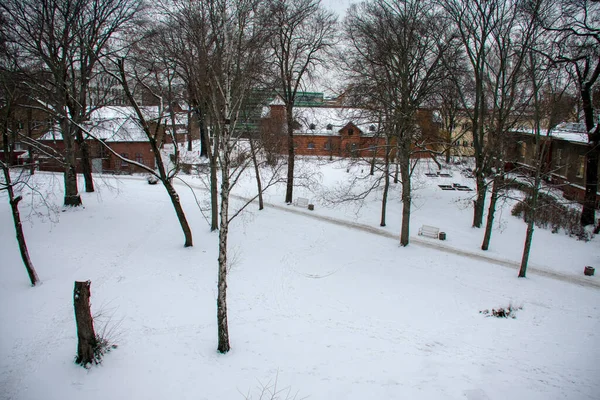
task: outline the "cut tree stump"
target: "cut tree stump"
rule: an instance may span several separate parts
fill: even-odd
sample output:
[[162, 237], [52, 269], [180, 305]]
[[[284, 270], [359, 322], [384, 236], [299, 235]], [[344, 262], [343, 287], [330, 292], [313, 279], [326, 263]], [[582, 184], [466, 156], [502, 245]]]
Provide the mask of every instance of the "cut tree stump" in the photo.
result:
[[89, 364], [97, 362], [95, 353], [98, 346], [97, 339], [94, 329], [93, 320], [90, 308], [90, 299], [91, 293], [90, 289], [91, 281], [87, 281], [83, 282], [75, 281], [73, 301], [74, 305], [78, 342], [77, 354], [75, 362], [85, 367]]
[[594, 268], [590, 266], [585, 266], [584, 271], [584, 275], [589, 276], [593, 276], [595, 272], [595, 268]]

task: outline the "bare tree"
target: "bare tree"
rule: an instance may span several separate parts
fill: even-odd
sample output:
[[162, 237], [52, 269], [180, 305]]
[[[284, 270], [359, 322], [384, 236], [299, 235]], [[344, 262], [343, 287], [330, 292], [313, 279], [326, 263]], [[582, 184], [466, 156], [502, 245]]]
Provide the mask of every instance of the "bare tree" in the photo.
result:
[[174, 1], [165, 7], [166, 18], [158, 28], [162, 33], [163, 41], [161, 50], [171, 58], [176, 64], [176, 72], [185, 84], [192, 118], [197, 121], [200, 131], [201, 155], [209, 158], [209, 172], [211, 208], [211, 231], [216, 231], [218, 227], [218, 142], [210, 139], [213, 134], [210, 110], [211, 90], [209, 83], [209, 56], [205, 42], [210, 26], [205, 8], [209, 7], [202, 2], [198, 3], [183, 1]]
[[528, 50], [525, 64], [526, 76], [526, 84], [531, 95], [530, 108], [532, 112], [533, 157], [529, 172], [531, 176], [530, 188], [525, 201], [527, 229], [518, 277], [525, 277], [527, 269], [532, 241], [539, 207], [539, 199], [542, 188], [542, 182], [548, 179], [552, 171], [551, 167], [548, 163], [548, 156], [551, 151], [551, 138], [552, 132], [569, 111], [564, 105], [564, 100], [567, 96], [567, 89], [572, 83], [564, 69], [555, 62], [559, 48], [555, 43], [551, 34], [542, 30], [539, 23], [544, 17], [553, 12], [554, 2], [539, 0], [529, 3], [530, 8], [524, 10], [536, 24], [534, 37]]
[[562, 0], [555, 4], [553, 10], [540, 18], [544, 27], [555, 35], [555, 40], [560, 44], [560, 51], [555, 60], [559, 62], [567, 63], [578, 85], [584, 120], [588, 136], [588, 143], [589, 149], [586, 154], [585, 181], [585, 192], [581, 220], [583, 226], [594, 224], [598, 184], [598, 171], [600, 156], [600, 125], [595, 114], [594, 99], [595, 90], [600, 74], [600, 3], [596, 1], [584, 0]]
[[6, 0], [0, 5], [6, 24], [3, 29], [7, 29], [12, 40], [27, 60], [27, 70], [42, 70], [43, 82], [34, 83], [40, 107], [44, 107], [55, 115], [59, 123], [65, 148], [65, 194], [64, 205], [77, 206], [82, 203], [77, 189], [76, 159], [76, 142], [81, 150], [82, 167], [86, 183], [86, 191], [94, 191], [91, 170], [91, 162], [86, 142], [78, 126], [88, 118], [91, 111], [89, 106], [90, 84], [94, 77], [98, 60], [103, 57], [111, 39], [125, 24], [132, 20], [141, 5], [141, 0]]
[[473, 226], [478, 228], [482, 226], [486, 193], [487, 193], [486, 172], [489, 168], [487, 164], [489, 158], [486, 152], [486, 129], [484, 120], [487, 113], [487, 101], [485, 91], [485, 79], [488, 56], [487, 52], [493, 31], [503, 25], [501, 21], [503, 17], [502, 6], [503, 0], [481, 1], [444, 0], [439, 3], [445, 9], [448, 20], [456, 29], [465, 52], [470, 67], [471, 85], [460, 85], [459, 80], [455, 76], [455, 81], [463, 108], [467, 113], [473, 138], [473, 142], [475, 162], [475, 174], [477, 194], [474, 206]]
[[227, 313], [227, 277], [229, 268], [228, 251], [228, 235], [231, 221], [245, 209], [249, 202], [234, 212], [230, 213], [230, 198], [232, 189], [238, 181], [244, 169], [250, 165], [252, 157], [247, 154], [240, 141], [243, 130], [238, 126], [243, 109], [264, 72], [266, 51], [265, 47], [264, 10], [258, 0], [220, 0], [213, 2], [201, 2], [196, 5], [198, 12], [206, 23], [205, 29], [201, 32], [199, 45], [206, 56], [207, 64], [208, 109], [220, 172], [219, 238], [217, 314], [218, 336], [218, 352], [227, 353], [230, 349]]
[[332, 49], [336, 42], [336, 19], [333, 13], [326, 10], [322, 7], [320, 0], [268, 0], [269, 13], [270, 37], [269, 41], [272, 52], [274, 67], [278, 76], [278, 87], [276, 91], [284, 103], [286, 111], [288, 164], [285, 202], [290, 204], [293, 200], [294, 174], [295, 155], [294, 146], [294, 106], [297, 94], [319, 66], [323, 64], [325, 55]]
[[31, 260], [27, 246], [25, 236], [22, 227], [22, 223], [18, 205], [23, 196], [17, 194], [17, 187], [26, 185], [29, 174], [26, 174], [23, 169], [18, 170], [19, 178], [13, 180], [11, 176], [11, 170], [6, 162], [0, 160], [0, 167], [2, 170], [4, 179], [0, 181], [0, 191], [5, 190], [8, 195], [8, 199], [11, 209], [16, 236], [22, 260], [28, 274], [32, 286], [37, 285], [40, 281], [36, 271]]
[[504, 177], [504, 166], [507, 140], [509, 132], [516, 128], [522, 117], [530, 107], [531, 93], [524, 84], [526, 75], [523, 67], [530, 49], [538, 33], [537, 26], [531, 16], [538, 14], [541, 1], [532, 1], [526, 6], [517, 2], [513, 2], [503, 5], [501, 17], [492, 33], [488, 49], [484, 79], [486, 102], [486, 114], [483, 120], [486, 127], [485, 148], [487, 169], [486, 176], [491, 179], [492, 186], [484, 236], [481, 246], [482, 250], [488, 250], [491, 237], [497, 202], [499, 198]]
[[408, 245], [411, 198], [411, 177], [415, 163], [411, 161], [411, 155], [423, 150], [422, 131], [418, 128], [417, 117], [418, 110], [430, 99], [444, 78], [444, 72], [442, 60], [451, 45], [447, 31], [439, 28], [442, 24], [438, 10], [433, 2], [420, 0], [396, 1], [373, 0], [350, 8], [345, 24], [348, 28], [347, 34], [353, 46], [355, 70], [356, 75], [364, 80], [372, 89], [376, 102], [383, 113], [383, 125], [392, 139], [401, 177], [403, 210], [400, 242], [402, 246]]
[[[170, 128], [164, 126], [164, 120], [169, 119], [173, 121], [173, 109], [169, 107], [169, 112], [163, 107], [159, 107], [156, 113], [148, 110], [139, 105], [131, 85], [141, 87], [146, 91], [150, 91], [156, 97], [161, 98], [159, 93], [152, 92], [150, 87], [145, 80], [145, 75], [153, 71], [142, 68], [143, 72], [140, 76], [135, 69], [129, 70], [126, 66], [126, 57], [118, 57], [113, 60], [115, 65], [115, 70], [107, 68], [107, 72], [119, 82], [130, 105], [134, 109], [135, 121], [145, 134], [155, 159], [156, 170], [136, 161], [127, 158], [113, 150], [107, 143], [93, 133], [92, 129], [88, 129], [82, 124], [78, 126], [85, 134], [95, 140], [117, 158], [126, 163], [137, 167], [156, 177], [164, 186], [169, 196], [184, 234], [184, 248], [193, 246], [192, 232], [186, 217], [177, 192], [173, 184], [173, 180], [179, 171], [178, 162], [178, 145], [176, 135], [175, 126], [173, 122]], [[175, 154], [173, 168], [167, 168], [163, 160], [161, 149], [165, 133], [171, 136]]]

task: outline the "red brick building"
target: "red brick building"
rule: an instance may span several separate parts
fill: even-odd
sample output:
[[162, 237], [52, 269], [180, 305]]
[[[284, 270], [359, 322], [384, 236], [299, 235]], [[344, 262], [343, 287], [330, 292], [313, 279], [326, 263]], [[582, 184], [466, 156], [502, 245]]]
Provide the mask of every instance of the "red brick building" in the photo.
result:
[[[129, 107], [110, 106], [99, 109], [94, 112], [87, 126], [91, 135], [101, 140], [115, 152], [122, 156], [155, 169], [155, 158], [150, 146], [147, 136], [138, 122], [133, 109]], [[143, 172], [141, 168], [132, 166], [118, 158], [95, 139], [89, 138], [88, 143], [92, 160], [92, 168], [94, 172], [126, 173]], [[61, 132], [56, 125], [39, 139], [40, 143], [48, 146], [61, 153], [65, 150]], [[187, 125], [187, 112], [177, 113], [175, 124], [176, 140], [180, 143], [186, 141]], [[41, 170], [56, 171], [62, 171], [63, 167], [49, 157], [40, 156], [38, 159]], [[167, 142], [171, 143], [170, 135], [165, 135], [165, 126], [171, 126], [171, 121], [164, 118], [156, 132], [156, 137], [159, 144]], [[151, 126], [153, 131], [157, 125], [158, 107], [144, 107], [145, 111], [149, 120], [154, 120]], [[77, 172], [82, 172], [80, 165]]]
[[[318, 107], [294, 107], [294, 132], [295, 154], [302, 155], [369, 158], [374, 157], [385, 157], [386, 139], [381, 131], [379, 122], [366, 110], [357, 108], [349, 108], [326, 106]], [[284, 105], [276, 100], [264, 110], [261, 126], [261, 133], [264, 139], [279, 146], [280, 152], [284, 152], [287, 145], [286, 136], [286, 113]], [[431, 137], [434, 129], [433, 137], [438, 134], [437, 125], [431, 122], [432, 114], [422, 110], [418, 116], [421, 130]], [[430, 155], [426, 152], [417, 152], [415, 156], [426, 157]], [[423, 141], [428, 143], [427, 147], [431, 150], [434, 145], [433, 141]]]

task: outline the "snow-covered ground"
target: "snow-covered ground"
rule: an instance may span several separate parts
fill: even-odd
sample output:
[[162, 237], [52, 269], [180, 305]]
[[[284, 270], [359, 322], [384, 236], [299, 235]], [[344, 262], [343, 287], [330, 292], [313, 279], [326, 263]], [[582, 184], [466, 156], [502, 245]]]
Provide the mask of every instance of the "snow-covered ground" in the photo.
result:
[[[530, 273], [527, 279], [518, 279], [516, 270], [414, 243], [403, 249], [395, 239], [285, 211], [300, 208], [283, 205], [283, 186], [272, 188], [266, 200], [279, 205], [259, 212], [254, 204], [234, 222], [230, 232], [229, 319], [232, 351], [224, 356], [216, 352], [217, 234], [211, 233], [188, 187], [177, 186], [194, 233], [194, 248], [183, 249], [183, 237], [166, 193], [160, 185], [150, 186], [141, 177], [97, 180], [98, 193], [82, 195], [85, 207], [57, 213], [58, 222], [32, 215], [25, 228], [31, 254], [43, 284], [31, 289], [19, 256], [5, 194], [0, 194], [0, 399], [230, 399], [259, 398], [259, 386], [277, 381], [278, 388], [291, 388], [290, 398], [340, 399], [598, 399], [600, 366], [600, 293], [595, 275], [586, 286], [569, 282], [569, 277], [581, 279], [584, 265], [600, 266], [599, 237], [587, 243], [539, 229], [535, 232], [531, 263], [536, 269], [554, 271], [566, 279], [553, 279]], [[483, 231], [471, 228], [471, 192], [441, 191], [437, 183], [474, 183], [453, 170], [453, 178], [427, 178], [425, 165], [415, 178], [415, 198], [411, 231], [415, 236], [420, 224], [436, 225], [449, 234], [445, 246], [478, 255]], [[370, 196], [359, 210], [355, 204], [327, 204], [325, 200], [351, 176], [367, 173], [367, 167], [347, 167], [346, 162], [322, 164], [310, 159], [299, 166], [312, 172], [313, 185], [296, 189], [296, 195], [306, 197], [316, 204], [314, 214], [380, 229], [378, 193]], [[73, 280], [92, 280], [92, 310], [103, 315], [95, 321], [98, 332], [107, 323], [109, 335], [119, 347], [107, 355], [102, 365], [86, 370], [75, 365], [76, 337], [72, 304]], [[526, 225], [511, 215], [508, 203], [500, 213], [488, 255], [504, 260], [519, 261]], [[385, 231], [396, 235], [400, 221], [399, 187], [393, 187]], [[511, 305], [523, 307], [514, 319], [486, 318], [478, 311]], [[41, 186], [50, 185], [56, 197], [50, 199], [60, 204], [61, 179], [48, 174], [37, 174]], [[253, 181], [248, 177], [235, 192], [241, 196], [253, 196]], [[199, 178], [185, 178], [194, 188], [204, 186]], [[208, 193], [199, 189], [194, 192], [203, 205]], [[30, 214], [25, 199], [21, 204], [25, 215]]]

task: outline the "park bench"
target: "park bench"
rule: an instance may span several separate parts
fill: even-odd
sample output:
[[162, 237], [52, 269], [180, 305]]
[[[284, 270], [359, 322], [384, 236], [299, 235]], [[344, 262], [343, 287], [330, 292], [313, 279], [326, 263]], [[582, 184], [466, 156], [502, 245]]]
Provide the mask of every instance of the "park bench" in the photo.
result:
[[438, 239], [439, 235], [439, 228], [431, 226], [425, 225], [423, 225], [419, 230], [418, 234], [422, 236], [425, 236], [433, 238]]
[[300, 207], [307, 208], [309, 204], [309, 200], [306, 198], [299, 197], [295, 199], [294, 205]]

